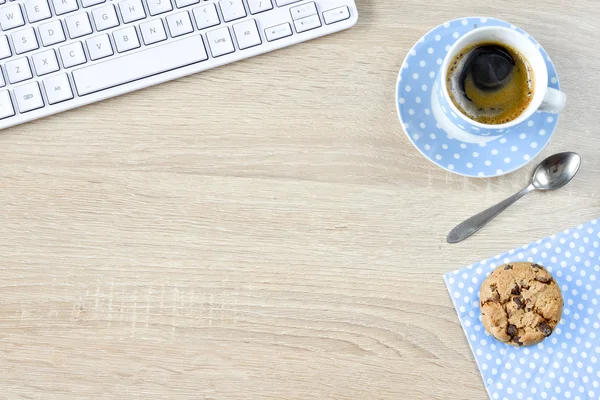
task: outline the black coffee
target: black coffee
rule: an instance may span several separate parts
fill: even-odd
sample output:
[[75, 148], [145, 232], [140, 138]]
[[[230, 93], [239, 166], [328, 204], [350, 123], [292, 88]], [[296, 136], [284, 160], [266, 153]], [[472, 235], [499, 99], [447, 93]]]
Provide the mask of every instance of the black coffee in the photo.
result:
[[452, 101], [459, 110], [473, 120], [486, 124], [501, 124], [509, 122], [517, 118], [530, 105], [533, 95], [533, 76], [530, 65], [521, 54], [507, 45], [493, 42], [482, 42], [468, 47], [459, 52], [448, 67], [446, 84], [451, 97]]

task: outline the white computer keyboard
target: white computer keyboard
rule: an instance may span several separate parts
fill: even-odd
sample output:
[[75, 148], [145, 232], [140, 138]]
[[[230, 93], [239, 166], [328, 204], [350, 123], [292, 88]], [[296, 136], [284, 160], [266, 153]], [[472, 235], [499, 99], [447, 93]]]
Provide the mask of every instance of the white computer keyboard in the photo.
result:
[[105, 0], [36, 0], [14, 1], [0, 0], [0, 129], [205, 70], [349, 28], [357, 22], [358, 14], [354, 0]]

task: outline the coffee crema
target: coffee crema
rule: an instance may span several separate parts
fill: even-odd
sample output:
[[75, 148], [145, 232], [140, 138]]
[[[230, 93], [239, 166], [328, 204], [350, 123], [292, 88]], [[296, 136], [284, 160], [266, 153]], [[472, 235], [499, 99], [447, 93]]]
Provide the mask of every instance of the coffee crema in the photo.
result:
[[485, 124], [497, 125], [507, 123], [519, 117], [529, 106], [533, 97], [534, 78], [531, 67], [523, 55], [506, 44], [488, 41], [471, 45], [458, 52], [448, 67], [446, 85], [452, 101], [461, 112], [473, 120]]

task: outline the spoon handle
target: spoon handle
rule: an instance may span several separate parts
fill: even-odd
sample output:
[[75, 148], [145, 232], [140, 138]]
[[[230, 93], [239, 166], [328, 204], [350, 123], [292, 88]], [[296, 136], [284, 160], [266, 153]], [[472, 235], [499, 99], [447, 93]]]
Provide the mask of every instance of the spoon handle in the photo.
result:
[[494, 218], [524, 196], [535, 189], [533, 185], [530, 185], [519, 192], [499, 203], [476, 215], [468, 219], [457, 226], [448, 234], [447, 241], [452, 244], [458, 243], [466, 239], [478, 231]]

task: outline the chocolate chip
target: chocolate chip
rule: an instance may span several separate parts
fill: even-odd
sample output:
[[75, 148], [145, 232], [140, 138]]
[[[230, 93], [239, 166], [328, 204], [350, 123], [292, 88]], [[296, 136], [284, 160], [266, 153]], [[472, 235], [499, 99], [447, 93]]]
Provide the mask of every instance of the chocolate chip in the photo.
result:
[[551, 335], [553, 331], [552, 327], [548, 324], [545, 322], [543, 322], [538, 325], [538, 329], [547, 337]]
[[511, 291], [511, 294], [515, 295], [519, 295], [521, 294], [521, 290], [518, 284], [515, 284]]
[[508, 324], [506, 331], [506, 332], [511, 338], [515, 336], [518, 332], [518, 330], [516, 326], [512, 324]]
[[520, 336], [517, 336], [513, 338], [512, 341], [518, 345], [518, 346], [522, 346], [523, 344], [524, 343], [520, 342]]
[[535, 264], [532, 264], [532, 267], [536, 269], [543, 269], [543, 267], [541, 265], [537, 264], [533, 263]]
[[513, 265], [508, 264], [508, 266], [507, 264], [504, 268], [504, 270], [511, 270], [513, 269]]
[[524, 303], [522, 298], [521, 297], [517, 297], [513, 299], [517, 306], [517, 309], [521, 309], [525, 307], [525, 303]]
[[552, 282], [552, 277], [550, 276], [536, 276], [535, 279], [537, 281], [546, 284], [550, 284], [548, 283]]

